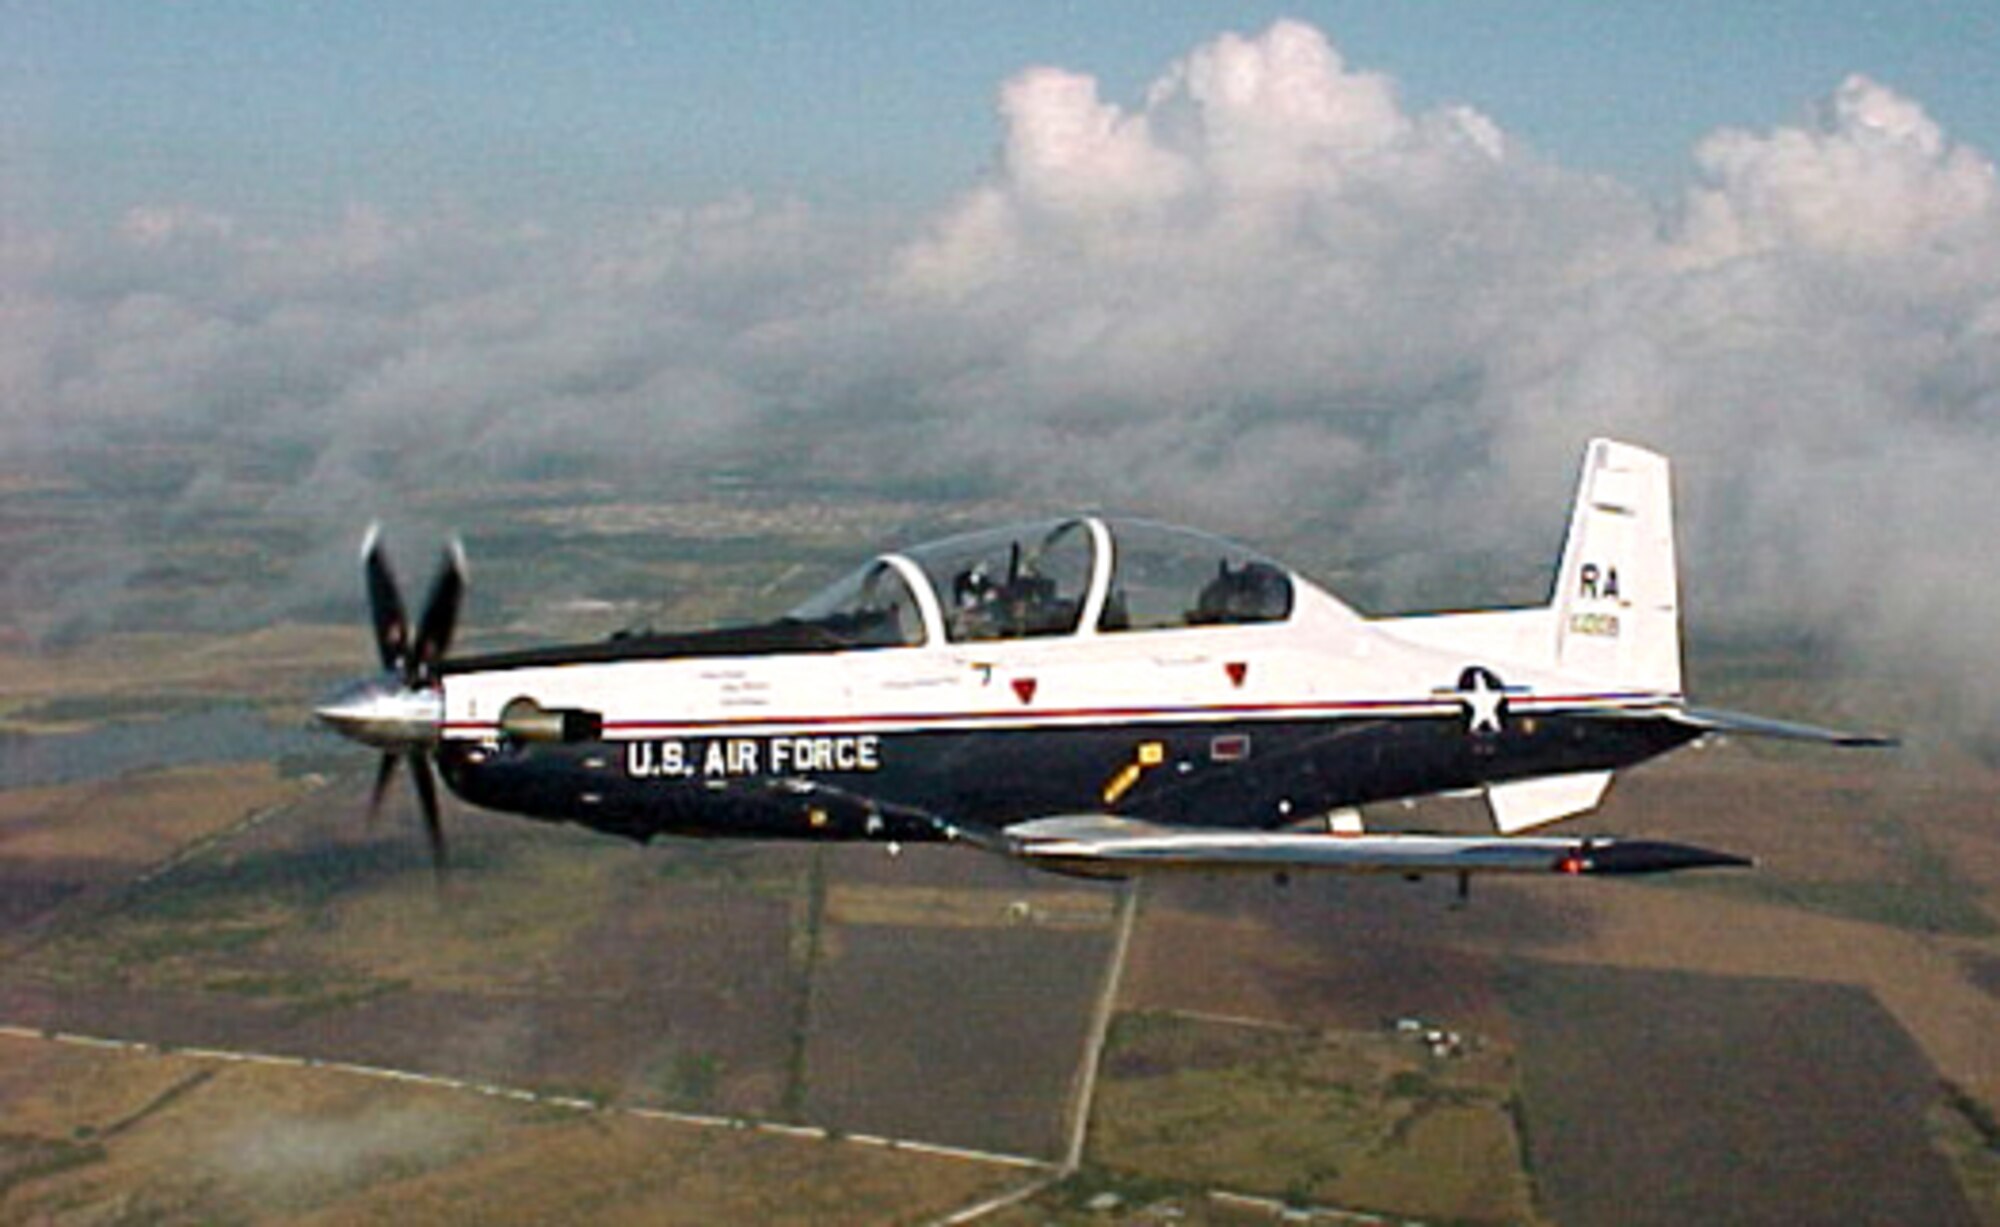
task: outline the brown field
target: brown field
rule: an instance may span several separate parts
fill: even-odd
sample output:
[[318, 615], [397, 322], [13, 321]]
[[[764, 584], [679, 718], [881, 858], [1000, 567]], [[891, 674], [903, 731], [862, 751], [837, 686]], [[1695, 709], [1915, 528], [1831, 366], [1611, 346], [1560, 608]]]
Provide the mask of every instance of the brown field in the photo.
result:
[[[421, 843], [405, 829], [362, 830], [348, 789], [328, 789], [277, 821], [124, 899], [115, 913], [64, 935], [12, 969], [15, 990], [41, 990], [45, 1015], [52, 997], [70, 1026], [128, 1034], [132, 1002], [175, 999], [178, 1020], [197, 1019], [206, 1042], [499, 1078], [529, 1077], [602, 1096], [644, 1091], [656, 1102], [769, 1114], [779, 1110], [800, 979], [790, 957], [800, 861], [782, 850], [741, 883], [669, 848], [643, 851], [562, 829], [454, 816], [456, 876], [435, 890]], [[197, 1043], [181, 1024], [160, 1038]]]
[[[1974, 1212], [2000, 1222], [2000, 1138], [1990, 1125], [2000, 1094], [1999, 940], [1990, 927], [2000, 896], [2000, 829], [1991, 821], [2000, 793], [1992, 772], [1960, 762], [1871, 771], [1844, 757], [1830, 771], [1722, 747], [1637, 771], [1624, 779], [1593, 827], [1745, 850], [1760, 859], [1754, 874], [1708, 875], [1660, 883], [1525, 881], [1479, 883], [1469, 908], [1454, 911], [1444, 884], [1303, 878], [1282, 890], [1259, 880], [1161, 882], [1150, 888], [1122, 999], [1127, 1008], [1186, 1011], [1276, 1021], [1307, 1028], [1363, 1028], [1407, 1012], [1512, 1044], [1522, 991], [1499, 992], [1522, 957], [1575, 967], [1699, 972], [1728, 985], [1790, 979], [1849, 1004], [1843, 1018], [1869, 1017], [1913, 1052], [1887, 1067], [1895, 1093], [1914, 1106], [1897, 1121], [1899, 1145], [1950, 1158]], [[1625, 1068], [1591, 1066], [1578, 1076], [1597, 1094], [1615, 1097], [1623, 1085], [1678, 1087], [1698, 1080], [1672, 1061], [1592, 1031], [1571, 1042], [1619, 1052]], [[1800, 1171], [1839, 1166], [1846, 1133], [1838, 1127], [1799, 1134]], [[1660, 1038], [1662, 1052], [1699, 1038], [1708, 1024], [1697, 1010], [1657, 1020], [1640, 1034]], [[1778, 1035], [1742, 1075], [1768, 1064], [1775, 1075], [1815, 1050]], [[1683, 1193], [1663, 1167], [1633, 1164], [1633, 1181], [1666, 1197]], [[1686, 1134], [1701, 1121], [1691, 1105], [1659, 1126]], [[1949, 1107], [1940, 1079], [1969, 1096], [1970, 1109]], [[1772, 1212], [1728, 1221], [1791, 1221]], [[1966, 1112], [1987, 1114], [1984, 1133]]]
[[1108, 935], [1034, 929], [936, 930], [866, 926], [841, 932], [837, 956], [819, 970], [805, 1055], [805, 1116], [855, 1130], [909, 1136], [1051, 1160], [1061, 1155], [1069, 1090], [1109, 947]]
[[51, 701], [128, 696], [200, 696], [298, 704], [302, 682], [352, 675], [373, 656], [362, 627], [283, 624], [238, 635], [151, 632], [105, 635], [75, 649], [0, 652], [0, 727], [11, 727], [10, 715]]
[[0, 854], [20, 863], [93, 858], [121, 867], [126, 875], [164, 859], [190, 843], [232, 825], [248, 815], [298, 797], [305, 789], [297, 782], [281, 780], [268, 763], [174, 769], [138, 779], [120, 779], [82, 785], [0, 792]]
[[1686, 970], [1731, 976], [1801, 978], [1864, 988], [1883, 1004], [1917, 1043], [1940, 1074], [1990, 1103], [2000, 1096], [2000, 1053], [1991, 1038], [2000, 1032], [2000, 1000], [1971, 982], [1959, 953], [1964, 943], [1769, 905], [1706, 897], [1699, 891], [1651, 887], [1593, 899], [1594, 909], [1570, 941], [1542, 946], [1535, 955], [1569, 963], [1657, 970]]
[[1814, 771], [1725, 749], [1701, 752], [1633, 773], [1621, 782], [1605, 822], [1616, 821], [1621, 832], [1641, 831], [1729, 848], [1756, 857], [1759, 872], [1687, 881], [1743, 897], [1920, 932], [1977, 939], [2000, 935], [2000, 836], [1991, 819], [1999, 787], [1991, 770], [1950, 762], [1837, 760]]
[[1126, 1008], [1247, 1017], [1312, 1029], [1371, 1029], [1402, 1015], [1415, 1015], [1493, 1034], [1506, 1034], [1507, 1014], [1492, 985], [1496, 961], [1481, 951], [1462, 949], [1449, 938], [1491, 920], [1503, 927], [1522, 927], [1534, 907], [1516, 911], [1479, 899], [1466, 911], [1450, 910], [1450, 893], [1440, 884], [1367, 879], [1309, 878], [1282, 889], [1254, 880], [1204, 882], [1177, 878], [1148, 884], [1120, 1000]]
[[[581, 833], [463, 812], [448, 815], [460, 872], [438, 893], [405, 814], [370, 832], [358, 821], [359, 783], [327, 788], [256, 828], [237, 831], [145, 888], [119, 885], [291, 786], [256, 768], [180, 773], [0, 796], [16, 845], [36, 852], [4, 863], [40, 905], [23, 915], [66, 922], [0, 969], [3, 1020], [202, 1045], [294, 1052], [512, 1082], [604, 1100], [799, 1118], [831, 1126], [1046, 1155], [1058, 1153], [1070, 1072], [1100, 968], [1111, 891], [1034, 876], [961, 851], [828, 850], [815, 939], [809, 849], [672, 843], [641, 850]], [[1584, 882], [1482, 883], [1461, 911], [1444, 883], [1306, 878], [1283, 890], [1257, 880], [1173, 880], [1149, 885], [1123, 989], [1124, 1008], [1263, 1019], [1358, 1043], [1404, 1013], [1479, 1035], [1504, 1056], [1516, 1043], [1507, 972], [1521, 956], [1568, 965], [1698, 970], [1734, 977], [1786, 976], [1856, 986], [1883, 1002], [1946, 1079], [1982, 1098], [1993, 1094], [1994, 939], [1924, 924], [1930, 913], [1798, 905], [1781, 894], [1793, 882], [1861, 883], [1872, 856], [1890, 879], [1916, 888], [1929, 871], [1861, 787], [1823, 780], [1805, 790], [1810, 809], [1745, 820], [1762, 796], [1782, 798], [1786, 768], [1724, 752], [1639, 773], [1622, 785], [1601, 825], [1757, 851], [1779, 888]], [[1205, 1057], [1176, 1074], [1108, 1074], [1097, 1101], [1091, 1170], [1140, 1186], [1167, 1171], [1195, 1222], [1249, 1221], [1192, 1184], [1479, 1221], [1519, 1221], [1530, 1204], [1504, 1096], [1412, 1110], [1377, 1091], [1372, 1144], [1329, 1134], [1324, 1087], [1270, 1078], [1268, 1059], [1224, 1067]], [[1928, 796], [1922, 845], [1949, 848], [1949, 889], [1985, 908], [1993, 899], [1979, 779], [1966, 775], [1909, 786]], [[1997, 1187], [1991, 1140], [1933, 1093], [1915, 1116], [1987, 1213]], [[63, 887], [67, 851], [101, 841], [117, 853], [94, 864], [91, 905]], [[1048, 1193], [1026, 1209], [1065, 1222], [1083, 1181]], [[31, 1138], [18, 1163], [38, 1172], [63, 1154]], [[1898, 1065], [1898, 1095], [1936, 1081]], [[1553, 1166], [1536, 1162], [1537, 1190], [1549, 1210]], [[1808, 1135], [1824, 1163], [1839, 1139]], [[1429, 1179], [1442, 1162], [1464, 1180]]]
[[920, 1223], [1020, 1178], [985, 1165], [877, 1148], [554, 1108], [320, 1070], [269, 1068], [181, 1056], [84, 1050], [37, 1041], [0, 1037], [0, 1222], [590, 1223]]
[[1523, 964], [1509, 975], [1509, 995], [1519, 1012], [1527, 1123], [1539, 1189], [1555, 1219], [1572, 1224], [1681, 1224], [1701, 1221], [1948, 1225], [1974, 1221], [1947, 1162], [1930, 1145], [1925, 1122], [1941, 1096], [1934, 1072], [1900, 1029], [1864, 992], [1827, 984]]
[[890, 885], [838, 883], [829, 886], [826, 921], [839, 926], [914, 925], [929, 929], [1033, 928], [1089, 931], [1102, 929], [1112, 923], [1115, 900], [1109, 892], [1087, 893], [1079, 890], [971, 888], [924, 885]]
[[809, 1040], [803, 1052], [806, 1115], [865, 1131], [897, 1132], [898, 1122], [914, 1136], [1051, 1159], [1061, 1153], [1073, 1074], [1083, 1049], [1090, 1012], [1102, 982], [1116, 890], [1037, 874], [992, 858], [953, 849], [913, 848], [892, 859], [874, 848], [827, 849], [827, 906], [810, 1007]]
[[[128, 882], [174, 847], [142, 842], [107, 875], [107, 898], [0, 968], [0, 1021], [178, 1045], [299, 1055], [520, 1085], [604, 1102], [809, 1121], [839, 1129], [1038, 1155], [1059, 1151], [1071, 1079], [1107, 947], [1111, 892], [1031, 876], [982, 857], [719, 845], [671, 841], [645, 850], [577, 831], [450, 813], [455, 875], [434, 888], [422, 844], [399, 814], [371, 832], [358, 820], [358, 781], [322, 789], [137, 888]], [[813, 874], [824, 874], [823, 908], [814, 909]]]
[[61, 787], [0, 792], [0, 952], [20, 949], [46, 932], [59, 906], [76, 916], [98, 905], [139, 874], [197, 843], [304, 793], [301, 782], [281, 779], [269, 763], [180, 768], [143, 776]]

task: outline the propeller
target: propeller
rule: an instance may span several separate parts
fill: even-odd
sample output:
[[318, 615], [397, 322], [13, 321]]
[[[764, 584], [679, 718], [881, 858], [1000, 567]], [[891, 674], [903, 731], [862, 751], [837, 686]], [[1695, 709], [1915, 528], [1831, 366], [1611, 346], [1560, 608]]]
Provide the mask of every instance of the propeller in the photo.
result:
[[406, 763], [413, 782], [435, 870], [442, 875], [447, 860], [432, 758], [443, 719], [443, 695], [437, 679], [451, 641], [466, 586], [463, 549], [455, 539], [446, 548], [413, 634], [397, 581], [380, 538], [379, 525], [370, 527], [362, 547], [362, 563], [374, 637], [383, 674], [352, 684], [314, 710], [316, 717], [344, 736], [382, 751], [366, 810], [371, 826], [377, 819], [400, 762]]

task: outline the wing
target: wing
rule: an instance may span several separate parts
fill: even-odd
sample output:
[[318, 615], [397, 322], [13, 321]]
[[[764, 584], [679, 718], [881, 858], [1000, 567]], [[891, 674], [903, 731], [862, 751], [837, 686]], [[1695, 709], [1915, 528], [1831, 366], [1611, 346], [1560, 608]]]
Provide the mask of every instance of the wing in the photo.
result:
[[1641, 874], [1704, 867], [1749, 865], [1745, 858], [1688, 845], [1591, 837], [1469, 837], [1402, 834], [1356, 834], [1248, 831], [1202, 827], [1167, 827], [1104, 815], [1075, 815], [1040, 819], [999, 829], [947, 826], [946, 835], [1051, 871], [1094, 877], [1121, 877], [1164, 871], [1272, 873], [1309, 870], [1416, 875], [1490, 873]]

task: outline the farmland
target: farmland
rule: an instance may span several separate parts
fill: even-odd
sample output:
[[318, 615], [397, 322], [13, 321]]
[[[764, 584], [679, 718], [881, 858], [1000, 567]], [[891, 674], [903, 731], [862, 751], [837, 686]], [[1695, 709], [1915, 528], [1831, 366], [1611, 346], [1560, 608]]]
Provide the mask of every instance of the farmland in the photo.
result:
[[536, 1105], [319, 1069], [225, 1063], [194, 1056], [106, 1052], [0, 1037], [0, 1105], [9, 1124], [0, 1137], [0, 1214], [9, 1222], [61, 1222], [114, 1212], [127, 1221], [554, 1222], [708, 1223], [714, 1220], [867, 1224], [922, 1221], [926, 1213], [967, 1200], [1004, 1178], [979, 1164], [739, 1130], [693, 1129], [639, 1116]]
[[[159, 528], [139, 504], [178, 461], [169, 448], [55, 480], [0, 485], [0, 519], [15, 546], [0, 635], [0, 1026], [0, 1221], [928, 1221], [1050, 1175], [1065, 1153], [1118, 917], [1116, 888], [1033, 875], [966, 851], [624, 843], [449, 806], [454, 872], [440, 888], [402, 804], [365, 824], [366, 757], [302, 728], [309, 699], [368, 662], [346, 538], [321, 550], [305, 527], [234, 509]], [[1714, 747], [1631, 773], [1584, 828], [1712, 844], [1755, 855], [1757, 871], [1669, 882], [1482, 882], [1462, 909], [1444, 882], [1163, 880], [1142, 891], [1076, 1173], [985, 1222], [1137, 1222], [1162, 1204], [1192, 1223], [1268, 1222], [1272, 1206], [1323, 1206], [1467, 1222], [1785, 1221], [1793, 1209], [1830, 1221], [2000, 1222], [2000, 828], [2000, 772], [1947, 741], [1876, 758]], [[469, 641], [496, 645], [644, 620], [705, 621], [783, 605], [880, 537], [958, 521], [969, 508], [726, 486], [657, 501], [590, 484], [548, 481], [422, 503], [421, 517], [477, 525]], [[1809, 662], [1715, 653], [1700, 684], [1740, 706], [1835, 722], [1869, 710], [1865, 688], [1785, 681]], [[114, 546], [149, 560], [91, 602], [65, 599]], [[1479, 816], [1444, 802], [1377, 821], [1464, 828]], [[276, 478], [243, 472], [241, 505], [276, 499]], [[1920, 712], [1921, 702], [1889, 692], [1882, 709]]]
[[1908, 1038], [1867, 994], [1849, 987], [1796, 981], [1540, 965], [1517, 967], [1508, 988], [1521, 1020], [1527, 1111], [1535, 1167], [1553, 1216], [1565, 1222], [1683, 1223], [1729, 1205], [1743, 1222], [1819, 1221], [1952, 1224], [1973, 1221], [1945, 1163], [1926, 1137], [1926, 1116], [1937, 1100], [1935, 1076]]

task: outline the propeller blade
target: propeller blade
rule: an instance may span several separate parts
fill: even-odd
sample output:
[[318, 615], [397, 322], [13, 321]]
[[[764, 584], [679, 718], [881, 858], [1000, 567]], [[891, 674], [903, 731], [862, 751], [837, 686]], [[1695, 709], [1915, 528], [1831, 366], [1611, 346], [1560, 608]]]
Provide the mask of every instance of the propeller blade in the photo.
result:
[[361, 550], [373, 631], [381, 664], [394, 678], [376, 678], [353, 686], [315, 710], [320, 719], [345, 736], [383, 750], [369, 794], [367, 814], [370, 827], [376, 824], [401, 760], [408, 763], [434, 867], [441, 880], [448, 862], [435, 771], [430, 754], [440, 735], [444, 697], [436, 675], [450, 647], [466, 586], [466, 567], [462, 547], [455, 539], [447, 548], [414, 632], [377, 524], [370, 526]]
[[445, 839], [440, 818], [439, 802], [435, 783], [428, 757], [421, 751], [412, 751], [407, 755], [418, 795], [435, 873], [442, 879], [447, 864]]
[[415, 681], [421, 684], [434, 680], [436, 667], [443, 660], [453, 634], [465, 586], [465, 567], [462, 547], [454, 540], [446, 549], [425, 605], [414, 648], [412, 669]]
[[402, 676], [409, 670], [409, 623], [394, 575], [380, 540], [379, 526], [371, 526], [363, 545], [364, 570], [377, 650], [384, 669]]
[[382, 805], [393, 779], [398, 759], [394, 753], [385, 753], [381, 757], [376, 777], [371, 791], [367, 812], [367, 823], [371, 830], [378, 824]]

